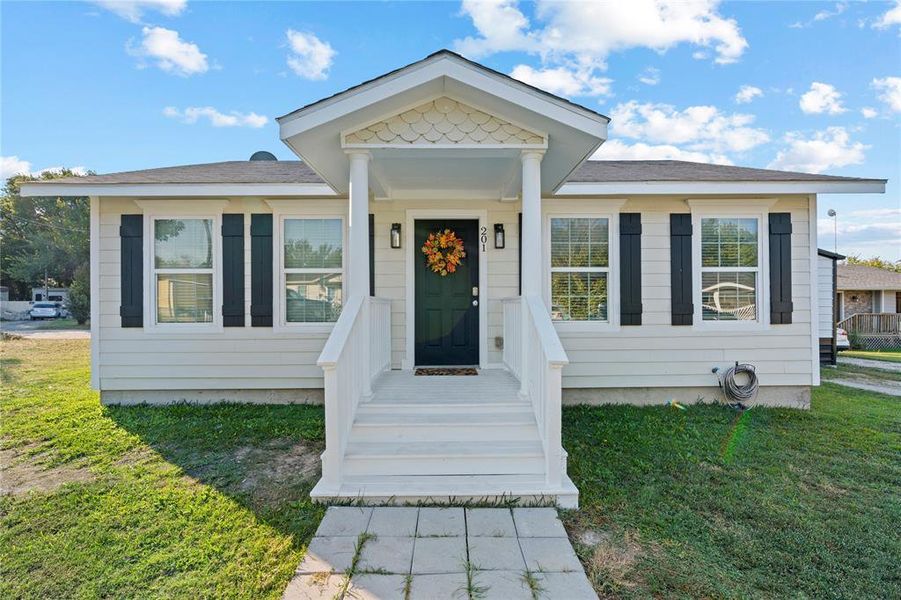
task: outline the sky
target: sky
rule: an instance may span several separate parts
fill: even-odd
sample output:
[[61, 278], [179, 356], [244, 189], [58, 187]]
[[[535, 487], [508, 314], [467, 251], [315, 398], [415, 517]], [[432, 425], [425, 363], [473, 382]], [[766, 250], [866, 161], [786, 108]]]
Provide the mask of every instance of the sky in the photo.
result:
[[0, 2], [0, 176], [64, 167], [106, 172], [249, 158], [255, 150], [268, 149], [281, 159], [296, 158], [278, 139], [277, 116], [446, 48], [612, 117], [608, 138], [595, 159], [678, 159], [890, 180], [884, 195], [820, 195], [819, 207], [820, 247], [833, 250], [833, 227], [838, 227], [838, 252], [901, 260], [901, 2], [741, 2], [646, 0], [623, 2], [310, 2], [217, 2], [174, 0], [111, 0], [88, 2]]

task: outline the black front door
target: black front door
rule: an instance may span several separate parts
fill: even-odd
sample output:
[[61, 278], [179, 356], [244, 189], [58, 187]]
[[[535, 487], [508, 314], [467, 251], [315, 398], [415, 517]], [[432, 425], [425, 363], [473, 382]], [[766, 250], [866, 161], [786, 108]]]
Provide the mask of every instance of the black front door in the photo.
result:
[[[414, 229], [415, 325], [415, 362], [417, 366], [479, 365], [478, 281], [479, 245], [477, 220], [448, 219], [444, 220], [416, 220]], [[430, 233], [441, 232], [450, 228], [463, 242], [466, 255], [455, 272], [443, 276], [432, 271], [427, 264], [427, 257], [421, 250]]]

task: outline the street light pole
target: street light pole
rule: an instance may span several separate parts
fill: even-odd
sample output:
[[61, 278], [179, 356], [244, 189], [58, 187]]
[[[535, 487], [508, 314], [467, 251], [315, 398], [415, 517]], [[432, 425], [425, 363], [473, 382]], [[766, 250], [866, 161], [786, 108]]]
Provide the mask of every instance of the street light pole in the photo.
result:
[[833, 252], [837, 254], [837, 212], [833, 209], [828, 209], [827, 215], [833, 218], [834, 230], [834, 248]]

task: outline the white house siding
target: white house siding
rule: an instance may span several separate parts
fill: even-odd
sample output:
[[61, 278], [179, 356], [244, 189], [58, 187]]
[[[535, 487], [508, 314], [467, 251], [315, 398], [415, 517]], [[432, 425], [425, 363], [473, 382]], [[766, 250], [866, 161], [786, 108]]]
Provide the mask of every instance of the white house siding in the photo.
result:
[[[98, 369], [100, 390], [245, 390], [319, 388], [323, 386], [322, 370], [315, 364], [327, 337], [328, 333], [276, 332], [271, 328], [250, 327], [250, 214], [273, 212], [263, 200], [255, 198], [231, 198], [223, 213], [245, 212], [245, 312], [247, 326], [227, 328], [217, 332], [164, 333], [120, 326], [120, 214], [141, 214], [142, 210], [132, 198], [100, 198], [99, 291], [100, 311], [99, 358], [93, 368]], [[313, 210], [344, 214], [347, 200], [315, 200], [305, 200]], [[184, 203], [201, 202], [205, 200], [185, 199]], [[145, 314], [145, 324], [153, 317]]]
[[[762, 386], [808, 386], [812, 384], [812, 345], [810, 323], [810, 256], [807, 196], [781, 198], [769, 211], [792, 213], [793, 289], [794, 323], [752, 331], [713, 330], [670, 326], [670, 283], [669, 214], [690, 212], [684, 198], [671, 196], [628, 198], [620, 211], [642, 213], [642, 279], [643, 325], [579, 333], [558, 328], [571, 363], [564, 369], [563, 384], [566, 388], [706, 387], [716, 383], [709, 369], [739, 361], [756, 365]], [[250, 213], [273, 212], [260, 198], [231, 198], [224, 212], [245, 212], [245, 294], [247, 326], [208, 333], [163, 333], [120, 327], [119, 234], [120, 215], [143, 212], [132, 199], [104, 197], [100, 202], [99, 286], [100, 312], [98, 368], [101, 390], [278, 390], [322, 388], [323, 378], [316, 361], [329, 333], [288, 332], [250, 327]], [[408, 251], [407, 230], [407, 210], [485, 211], [489, 237], [487, 248], [487, 365], [499, 366], [503, 360], [494, 340], [503, 335], [501, 299], [518, 295], [518, 202], [424, 200], [420, 201], [373, 201], [369, 209], [375, 216], [375, 253], [376, 295], [392, 299], [392, 368], [410, 366], [406, 361], [406, 257]], [[592, 199], [544, 199], [544, 212], [590, 212]], [[312, 211], [346, 215], [346, 199], [302, 200]], [[389, 228], [395, 221], [403, 224], [403, 249], [389, 248]], [[504, 223], [507, 248], [498, 251], [493, 244], [493, 224]]]
[[832, 259], [822, 256], [817, 256], [818, 272], [817, 286], [818, 292], [818, 336], [822, 338], [832, 338], [834, 293], [833, 286], [833, 268], [834, 262]]
[[[689, 213], [690, 209], [684, 197], [662, 196], [629, 197], [620, 211], [642, 213], [642, 325], [590, 332], [567, 332], [565, 326], [558, 326], [558, 332], [570, 360], [563, 372], [563, 388], [703, 387], [717, 384], [711, 367], [732, 365], [736, 360], [756, 365], [761, 386], [808, 386], [813, 385], [811, 319], [809, 220], [807, 195], [780, 198], [768, 211], [792, 213], [792, 291], [794, 307], [792, 324], [771, 326], [767, 329], [743, 330], [706, 328], [702, 330], [694, 326], [672, 326], [670, 311], [670, 213]], [[591, 209], [592, 199], [544, 199], [544, 213], [583, 212]]]

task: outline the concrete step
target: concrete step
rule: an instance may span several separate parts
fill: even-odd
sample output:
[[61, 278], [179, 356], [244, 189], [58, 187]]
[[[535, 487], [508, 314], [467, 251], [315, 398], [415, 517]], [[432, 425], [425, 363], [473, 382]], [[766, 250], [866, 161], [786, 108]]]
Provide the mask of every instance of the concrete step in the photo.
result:
[[349, 442], [346, 449], [343, 468], [345, 477], [387, 475], [494, 475], [527, 474], [539, 475], [544, 473], [544, 458], [541, 442], [535, 439], [526, 441], [472, 441], [463, 443], [451, 441]]

